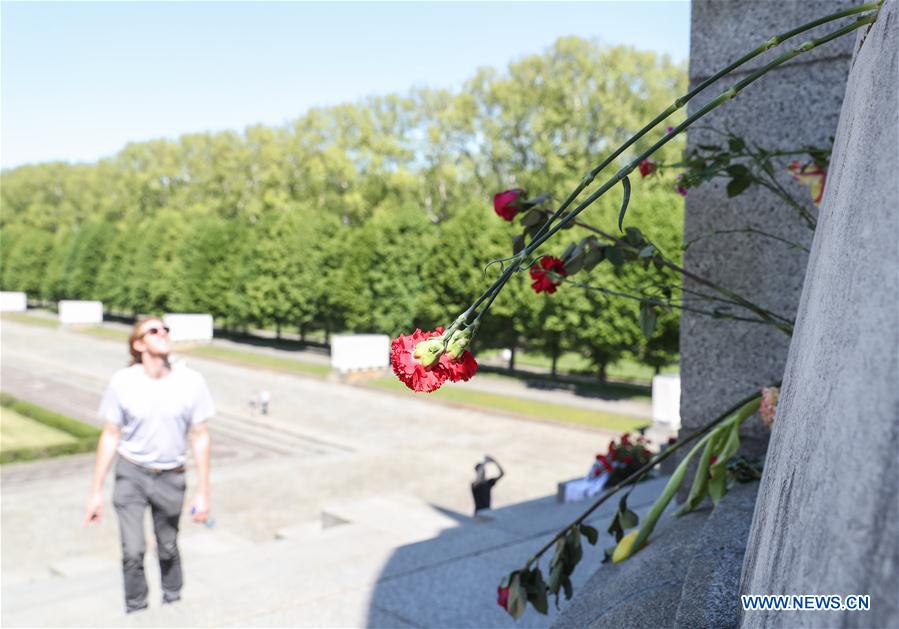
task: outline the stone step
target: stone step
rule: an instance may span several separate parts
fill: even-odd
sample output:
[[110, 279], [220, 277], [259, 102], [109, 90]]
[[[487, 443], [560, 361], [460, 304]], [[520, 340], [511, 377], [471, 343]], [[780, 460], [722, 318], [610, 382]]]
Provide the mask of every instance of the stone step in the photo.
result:
[[685, 578], [674, 624], [676, 629], [695, 629], [737, 627], [740, 620], [740, 605], [739, 600], [741, 571], [758, 490], [760, 483], [736, 484], [709, 515], [700, 535], [697, 553], [693, 556]]
[[648, 546], [634, 557], [620, 564], [605, 564], [593, 575], [553, 627], [558, 629], [616, 626], [633, 626], [683, 629], [733, 627], [739, 624], [739, 580], [758, 484], [736, 485], [714, 510], [709, 501], [699, 509], [682, 517], [672, 516], [678, 505], [670, 505], [660, 520]]

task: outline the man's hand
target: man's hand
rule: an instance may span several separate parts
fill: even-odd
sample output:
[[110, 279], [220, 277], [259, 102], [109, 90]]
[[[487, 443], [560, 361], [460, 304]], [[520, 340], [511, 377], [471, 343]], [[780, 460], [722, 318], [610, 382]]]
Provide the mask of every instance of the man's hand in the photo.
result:
[[193, 521], [202, 523], [207, 521], [209, 516], [209, 500], [208, 496], [202, 493], [198, 493], [194, 498], [191, 504], [191, 513]]
[[102, 492], [91, 493], [86, 506], [86, 512], [83, 526], [87, 527], [91, 522], [95, 522], [99, 523], [101, 521], [104, 504], [104, 498]]

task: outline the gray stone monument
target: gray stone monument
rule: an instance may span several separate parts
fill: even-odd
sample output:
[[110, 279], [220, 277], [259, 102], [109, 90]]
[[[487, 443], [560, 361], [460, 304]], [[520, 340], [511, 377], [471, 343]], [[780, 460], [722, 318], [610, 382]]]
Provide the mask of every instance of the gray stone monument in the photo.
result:
[[[761, 78], [737, 97], [703, 119], [700, 126], [732, 131], [747, 141], [774, 151], [828, 145], [835, 133], [853, 49], [853, 38], [849, 35], [800, 56]], [[769, 326], [721, 320], [684, 312], [681, 321], [681, 430], [689, 434], [750, 392], [782, 378], [790, 337]], [[808, 256], [807, 252], [754, 234], [730, 233], [700, 240], [684, 253], [685, 268], [731, 289], [769, 310], [790, 318], [795, 317]], [[690, 81], [693, 87], [770, 37], [820, 17], [858, 4], [847, 0], [821, 0], [814, 2], [756, 2], [744, 0], [694, 0], [692, 6]], [[690, 241], [716, 230], [760, 229], [809, 248], [813, 234], [795, 212], [773, 193], [755, 187], [734, 198], [726, 197], [725, 180], [691, 190], [686, 199], [685, 241]], [[715, 95], [794, 46], [839, 27], [832, 24], [816, 28], [754, 59], [739, 73], [718, 82], [709, 92]], [[770, 431], [752, 419], [744, 424], [742, 439], [746, 456], [763, 456]], [[783, 184], [814, 213], [809, 192], [790, 181], [786, 158], [775, 163]], [[688, 132], [688, 151], [699, 144], [722, 143], [721, 137], [704, 127]], [[688, 105], [691, 113], [707, 102], [705, 95]], [[700, 289], [688, 279], [685, 288]]]
[[742, 591], [753, 594], [870, 594], [869, 612], [744, 612], [742, 626], [822, 626], [899, 627], [899, 244], [899, 1], [887, 0], [871, 30], [860, 32], [839, 123], [829, 180], [800, 303], [796, 331], [789, 353], [784, 383], [744, 561]]

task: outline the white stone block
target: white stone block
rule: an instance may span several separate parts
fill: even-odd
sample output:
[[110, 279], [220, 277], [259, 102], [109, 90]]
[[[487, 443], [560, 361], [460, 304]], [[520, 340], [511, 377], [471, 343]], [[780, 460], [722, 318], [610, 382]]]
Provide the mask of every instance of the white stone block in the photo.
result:
[[681, 425], [680, 408], [681, 380], [679, 375], [655, 375], [652, 381], [652, 417], [655, 422], [665, 424], [674, 429], [679, 429]]
[[66, 325], [81, 324], [100, 324], [103, 320], [103, 307], [102, 302], [98, 301], [66, 300], [62, 300], [58, 302], [59, 323]]
[[26, 293], [22, 292], [12, 292], [2, 291], [0, 294], [0, 311], [5, 312], [23, 312], [27, 310], [27, 302]]
[[390, 340], [387, 335], [371, 335], [332, 335], [331, 340], [331, 365], [333, 369], [342, 372], [367, 369], [386, 368], [389, 364], [389, 356]]
[[163, 316], [163, 321], [170, 329], [170, 337], [173, 342], [202, 341], [211, 341], [213, 337], [213, 317], [209, 314], [200, 314], [168, 313]]

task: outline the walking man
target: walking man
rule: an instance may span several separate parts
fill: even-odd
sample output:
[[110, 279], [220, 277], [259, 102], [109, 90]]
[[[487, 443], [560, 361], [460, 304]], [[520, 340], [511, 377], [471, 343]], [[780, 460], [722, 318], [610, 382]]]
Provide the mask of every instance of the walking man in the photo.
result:
[[146, 545], [143, 530], [143, 519], [148, 506], [151, 511], [161, 575], [164, 604], [180, 600], [182, 573], [177, 538], [186, 485], [184, 463], [189, 436], [196, 466], [198, 489], [191, 506], [194, 521], [205, 522], [209, 514], [209, 476], [210, 442], [207, 421], [214, 413], [214, 406], [204, 379], [199, 373], [183, 365], [169, 364], [171, 342], [168, 328], [160, 318], [147, 318], [136, 323], [128, 340], [132, 365], [115, 373], [100, 403], [99, 414], [105, 425], [99, 442], [84, 524], [101, 519], [104, 504], [103, 487], [106, 474], [117, 452], [113, 500], [120, 527], [126, 611], [130, 613], [147, 607], [148, 590], [143, 561]]

